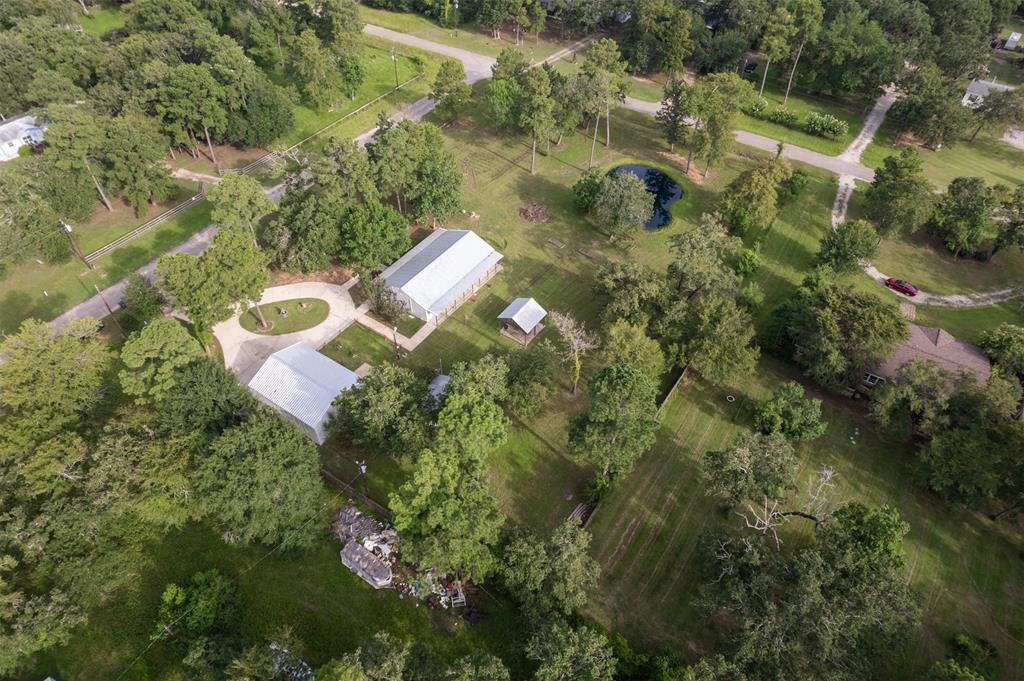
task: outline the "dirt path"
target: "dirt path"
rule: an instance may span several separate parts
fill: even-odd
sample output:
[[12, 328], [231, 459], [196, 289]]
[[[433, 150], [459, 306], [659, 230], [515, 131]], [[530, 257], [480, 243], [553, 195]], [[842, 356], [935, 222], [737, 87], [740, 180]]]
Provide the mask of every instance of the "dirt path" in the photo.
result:
[[[927, 305], [939, 307], [964, 308], [983, 307], [1008, 301], [1024, 294], [1022, 289], [1007, 288], [983, 293], [939, 295], [920, 291], [916, 297], [908, 297], [886, 288], [893, 295], [906, 302], [916, 305]], [[860, 165], [860, 159], [884, 121], [886, 115], [896, 99], [896, 91], [891, 85], [876, 102], [872, 110], [868, 115], [860, 133], [854, 141], [838, 158], [848, 163]], [[863, 178], [851, 173], [840, 174], [836, 198], [832, 210], [831, 220], [833, 229], [837, 228], [846, 218], [850, 197], [855, 190], [856, 180]], [[861, 267], [866, 274], [881, 284], [890, 277], [870, 263], [862, 262]]]

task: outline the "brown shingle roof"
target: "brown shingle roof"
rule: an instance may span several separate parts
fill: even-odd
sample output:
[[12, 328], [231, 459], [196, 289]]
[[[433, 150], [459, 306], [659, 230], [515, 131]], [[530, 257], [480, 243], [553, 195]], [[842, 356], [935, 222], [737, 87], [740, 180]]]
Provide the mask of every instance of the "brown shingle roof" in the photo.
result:
[[989, 360], [979, 348], [959, 340], [943, 329], [909, 324], [910, 337], [873, 373], [886, 378], [895, 378], [900, 368], [916, 359], [930, 360], [946, 371], [955, 374], [965, 371], [974, 375], [979, 383], [984, 383], [992, 372]]

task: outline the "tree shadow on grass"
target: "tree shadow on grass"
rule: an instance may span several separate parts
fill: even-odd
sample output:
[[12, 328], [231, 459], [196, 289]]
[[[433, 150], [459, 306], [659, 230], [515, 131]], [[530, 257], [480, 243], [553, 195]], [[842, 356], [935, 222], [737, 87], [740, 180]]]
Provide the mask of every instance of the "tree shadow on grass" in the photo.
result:
[[22, 322], [28, 319], [50, 320], [57, 316], [68, 304], [67, 295], [60, 293], [55, 293], [44, 296], [41, 291], [36, 297], [22, 291], [11, 291], [0, 297], [0, 333], [13, 333], [19, 328]]

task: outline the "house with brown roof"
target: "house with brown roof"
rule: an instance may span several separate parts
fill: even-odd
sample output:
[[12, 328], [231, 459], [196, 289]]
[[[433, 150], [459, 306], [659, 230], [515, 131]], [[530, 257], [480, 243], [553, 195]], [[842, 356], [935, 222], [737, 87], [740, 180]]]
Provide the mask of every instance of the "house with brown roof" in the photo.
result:
[[958, 339], [943, 329], [909, 324], [909, 339], [904, 342], [876, 369], [863, 375], [861, 387], [869, 390], [884, 380], [894, 380], [902, 367], [915, 360], [929, 360], [952, 375], [966, 373], [974, 376], [979, 383], [986, 383], [992, 371], [990, 361], [980, 348]]

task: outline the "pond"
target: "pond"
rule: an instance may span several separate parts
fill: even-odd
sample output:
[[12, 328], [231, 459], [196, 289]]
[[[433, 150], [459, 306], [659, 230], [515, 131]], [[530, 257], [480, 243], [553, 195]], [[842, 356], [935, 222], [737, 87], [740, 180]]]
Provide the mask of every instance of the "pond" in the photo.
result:
[[641, 164], [625, 164], [612, 169], [608, 174], [616, 174], [624, 172], [632, 173], [644, 181], [648, 192], [654, 196], [654, 208], [651, 219], [645, 223], [645, 229], [652, 230], [660, 228], [668, 224], [671, 220], [670, 210], [672, 205], [684, 195], [683, 189], [669, 176], [660, 170]]

